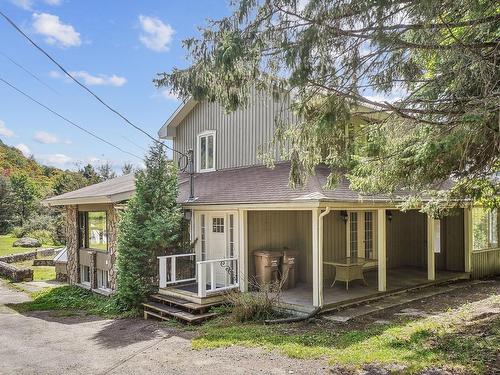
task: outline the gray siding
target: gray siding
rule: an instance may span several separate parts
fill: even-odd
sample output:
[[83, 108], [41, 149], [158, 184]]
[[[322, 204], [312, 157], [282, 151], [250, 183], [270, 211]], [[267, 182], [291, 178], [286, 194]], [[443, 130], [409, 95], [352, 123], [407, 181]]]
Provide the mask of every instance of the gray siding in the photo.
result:
[[[275, 128], [275, 118], [283, 113], [293, 118], [288, 112], [282, 112], [283, 108], [288, 108], [290, 101], [275, 101], [272, 97], [254, 92], [247, 107], [228, 114], [219, 104], [204, 102], [198, 103], [195, 107], [178, 126], [176, 130], [176, 135], [173, 140], [173, 147], [185, 153], [189, 149], [194, 149], [196, 162], [197, 154], [196, 146], [198, 134], [208, 130], [216, 130], [216, 169], [222, 169], [261, 164], [258, 154], [259, 147], [267, 147], [268, 142], [272, 140]], [[174, 155], [175, 160], [179, 155]], [[280, 155], [274, 155], [277, 159]]]
[[495, 248], [472, 253], [472, 278], [477, 279], [500, 274], [500, 248]]

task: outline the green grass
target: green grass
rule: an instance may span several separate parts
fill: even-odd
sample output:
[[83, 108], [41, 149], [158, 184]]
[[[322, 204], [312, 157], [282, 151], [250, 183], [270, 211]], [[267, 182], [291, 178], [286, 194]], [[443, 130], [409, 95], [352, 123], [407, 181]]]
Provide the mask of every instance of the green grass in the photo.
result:
[[[29, 252], [37, 249], [35, 248], [12, 247], [13, 243], [19, 238], [14, 237], [11, 235], [0, 235], [0, 256], [10, 255], [12, 254]], [[49, 246], [51, 245], [47, 245], [45, 246]]]
[[[225, 347], [236, 345], [251, 347], [261, 347], [271, 350], [277, 350], [290, 357], [299, 358], [327, 358], [331, 364], [353, 367], [360, 367], [366, 364], [400, 364], [406, 367], [404, 372], [410, 374], [421, 371], [426, 368], [439, 366], [453, 369], [452, 372], [483, 373], [488, 360], [495, 357], [500, 349], [500, 316], [496, 315], [483, 319], [478, 303], [464, 305], [458, 309], [420, 320], [406, 320], [382, 326], [373, 324], [365, 329], [347, 330], [341, 326], [323, 323], [313, 324], [277, 325], [267, 326], [255, 324], [244, 324], [236, 325], [229, 323], [223, 318], [199, 328], [201, 335], [192, 342], [195, 349]], [[481, 302], [490, 306], [500, 303], [500, 296], [494, 296]]]
[[55, 311], [60, 316], [68, 316], [77, 315], [77, 311], [87, 315], [94, 315], [106, 318], [117, 318], [135, 316], [139, 312], [135, 311], [122, 312], [117, 309], [113, 298], [101, 296], [76, 286], [63, 286], [61, 287], [51, 288], [40, 291], [31, 294], [33, 301], [8, 305], [12, 308], [21, 313], [36, 311]]
[[33, 270], [33, 281], [42, 281], [55, 280], [56, 277], [55, 268], [54, 266], [33, 266], [33, 260], [27, 260], [25, 261], [13, 263], [16, 267], [25, 268], [29, 268]]

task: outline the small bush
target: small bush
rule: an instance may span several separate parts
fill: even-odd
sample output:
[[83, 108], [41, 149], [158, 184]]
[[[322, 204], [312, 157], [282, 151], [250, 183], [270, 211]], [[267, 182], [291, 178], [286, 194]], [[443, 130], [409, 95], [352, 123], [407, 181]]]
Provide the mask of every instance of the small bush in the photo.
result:
[[53, 243], [53, 239], [52, 234], [50, 231], [46, 230], [35, 230], [28, 233], [27, 236], [38, 240], [43, 244], [46, 245], [52, 245]]
[[25, 234], [23, 233], [25, 233], [22, 227], [13, 227], [11, 231], [12, 236], [18, 238], [22, 238]]
[[275, 318], [281, 315], [276, 311], [279, 305], [282, 287], [282, 283], [278, 281], [258, 286], [258, 291], [242, 293], [240, 292], [231, 292], [227, 295], [229, 300], [233, 306], [231, 312], [232, 318], [239, 322], [256, 321], [262, 321]]

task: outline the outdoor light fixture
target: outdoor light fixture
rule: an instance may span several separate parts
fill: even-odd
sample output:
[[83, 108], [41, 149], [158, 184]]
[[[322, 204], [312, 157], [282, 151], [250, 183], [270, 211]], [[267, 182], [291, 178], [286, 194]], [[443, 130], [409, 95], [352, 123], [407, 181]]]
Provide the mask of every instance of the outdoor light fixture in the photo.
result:
[[345, 221], [343, 222], [347, 222], [348, 218], [348, 214], [346, 210], [342, 210], [341, 212], [340, 210], [340, 214], [341, 218]]
[[192, 210], [184, 210], [184, 219], [188, 221], [191, 221], [192, 215]]
[[386, 212], [386, 216], [389, 221], [393, 221], [392, 220], [393, 215], [391, 210], [387, 210]]

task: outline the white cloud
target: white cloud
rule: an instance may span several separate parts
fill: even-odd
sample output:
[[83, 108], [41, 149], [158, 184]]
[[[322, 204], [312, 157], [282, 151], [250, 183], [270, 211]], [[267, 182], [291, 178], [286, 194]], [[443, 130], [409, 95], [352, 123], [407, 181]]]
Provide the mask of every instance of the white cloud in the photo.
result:
[[164, 98], [168, 100], [177, 101], [179, 101], [179, 98], [173, 93], [168, 89], [165, 89], [160, 91], [160, 95]]
[[19, 7], [25, 10], [31, 10], [33, 5], [33, 0], [11, 0], [11, 4], [12, 3], [18, 7]]
[[62, 23], [58, 16], [45, 13], [33, 13], [33, 27], [35, 32], [46, 37], [46, 43], [57, 45], [64, 48], [68, 47], [79, 46], [81, 45], [80, 33], [77, 32], [72, 25]]
[[53, 134], [43, 131], [38, 131], [34, 133], [33, 138], [36, 141], [40, 143], [47, 144], [54, 144], [59, 142], [58, 138]]
[[10, 129], [6, 127], [5, 122], [4, 123], [1, 119], [0, 121], [0, 136], [3, 136], [9, 138], [13, 136], [14, 136], [14, 132]]
[[24, 156], [29, 157], [31, 155], [31, 151], [28, 146], [22, 143], [19, 144], [14, 147], [16, 148], [22, 152]]
[[[91, 86], [98, 86], [96, 85], [105, 86], [110, 86], [121, 87], [127, 82], [126, 78], [118, 76], [114, 74], [110, 75], [101, 74], [93, 75], [85, 71], [73, 71], [69, 73], [74, 77], [82, 79], [85, 84]], [[64, 75], [56, 71], [50, 71], [49, 76], [53, 78], [66, 78], [70, 82], [72, 81]]]
[[139, 39], [146, 47], [152, 50], [157, 52], [161, 52], [168, 51], [169, 47], [168, 47], [172, 39], [174, 32], [173, 28], [168, 24], [163, 23], [159, 18], [139, 15], [139, 19], [141, 27], [144, 33], [141, 34]]
[[44, 0], [45, 3], [49, 5], [56, 6], [58, 6], [62, 4], [62, 0]]
[[42, 155], [38, 158], [43, 162], [41, 163], [52, 165], [63, 165], [73, 163], [74, 159], [64, 154], [60, 154], [59, 153], [55, 154]]

